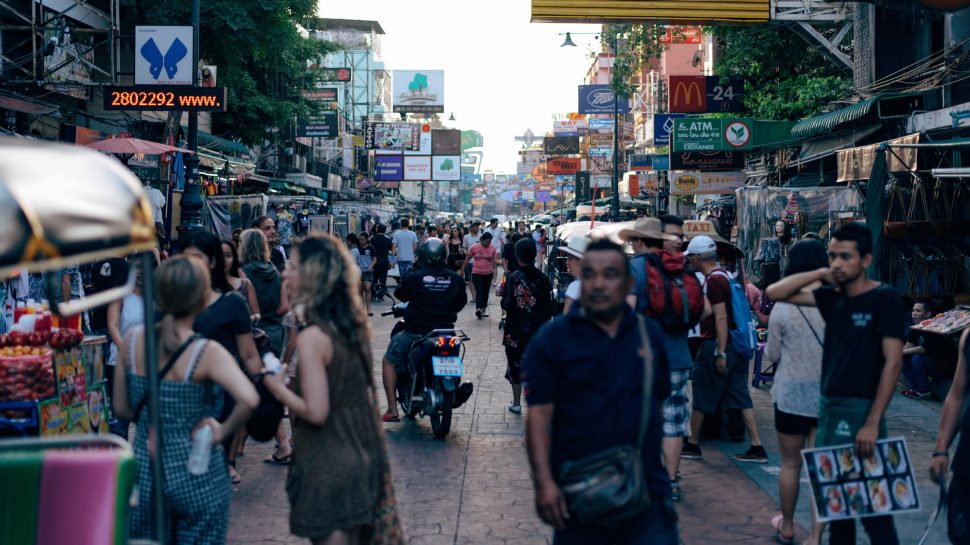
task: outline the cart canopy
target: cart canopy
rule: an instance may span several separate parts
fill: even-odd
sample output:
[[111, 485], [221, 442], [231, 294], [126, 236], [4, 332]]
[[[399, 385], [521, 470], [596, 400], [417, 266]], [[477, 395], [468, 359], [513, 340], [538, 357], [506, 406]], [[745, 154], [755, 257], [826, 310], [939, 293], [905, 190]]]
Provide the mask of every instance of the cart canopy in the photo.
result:
[[116, 159], [83, 147], [0, 137], [0, 212], [4, 225], [0, 232], [0, 274], [7, 276], [24, 268], [32, 272], [55, 270], [79, 263], [151, 249], [156, 243], [151, 209], [138, 178]]

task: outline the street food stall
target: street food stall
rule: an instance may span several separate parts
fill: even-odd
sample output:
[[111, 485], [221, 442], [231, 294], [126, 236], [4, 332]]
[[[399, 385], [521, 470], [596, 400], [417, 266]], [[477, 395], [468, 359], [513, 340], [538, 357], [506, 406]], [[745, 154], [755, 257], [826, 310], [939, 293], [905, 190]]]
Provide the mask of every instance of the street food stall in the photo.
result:
[[[135, 269], [130, 270], [127, 284], [84, 298], [63, 302], [58, 295], [51, 299], [48, 307], [20, 311], [0, 353], [1, 394], [11, 400], [2, 413], [8, 420], [17, 421], [15, 428], [45, 436], [0, 440], [0, 504], [10, 527], [1, 534], [17, 543], [126, 543], [129, 502], [137, 470], [129, 443], [109, 435], [92, 435], [93, 431], [105, 429], [108, 405], [103, 390], [90, 389], [104, 377], [96, 347], [86, 351], [82, 334], [69, 326], [78, 322], [70, 317], [131, 294], [135, 283]], [[0, 237], [0, 278], [12, 278], [24, 273], [42, 275], [50, 294], [57, 294], [54, 271], [113, 256], [141, 253], [144, 274], [145, 322], [152, 323], [154, 314], [152, 274], [155, 238], [152, 211], [137, 177], [115, 159], [78, 147], [5, 138], [0, 140], [0, 209], [6, 222]], [[156, 441], [160, 440], [155, 329], [147, 328], [145, 344], [151, 426]], [[160, 542], [165, 543], [163, 480], [159, 465], [154, 463], [155, 507]], [[64, 435], [47, 438], [45, 431]]]

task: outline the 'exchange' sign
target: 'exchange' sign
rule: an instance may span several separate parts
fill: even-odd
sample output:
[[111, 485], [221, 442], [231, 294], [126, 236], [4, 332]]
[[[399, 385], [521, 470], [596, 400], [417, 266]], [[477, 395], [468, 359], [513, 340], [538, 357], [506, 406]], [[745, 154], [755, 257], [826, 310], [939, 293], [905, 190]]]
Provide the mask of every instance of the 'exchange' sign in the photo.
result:
[[715, 118], [683, 118], [674, 120], [674, 127], [671, 135], [673, 152], [695, 151], [725, 151], [749, 149], [752, 147], [752, 134], [753, 120], [748, 118], [727, 119]]

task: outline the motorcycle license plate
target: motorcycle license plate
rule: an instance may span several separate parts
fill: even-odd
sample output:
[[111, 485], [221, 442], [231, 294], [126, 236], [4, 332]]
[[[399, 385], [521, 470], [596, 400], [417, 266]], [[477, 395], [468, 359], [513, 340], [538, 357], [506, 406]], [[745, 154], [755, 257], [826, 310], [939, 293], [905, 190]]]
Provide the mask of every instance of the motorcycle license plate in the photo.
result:
[[463, 375], [462, 364], [462, 358], [457, 356], [450, 357], [434, 356], [432, 358], [433, 372], [435, 376], [454, 376], [459, 377]]

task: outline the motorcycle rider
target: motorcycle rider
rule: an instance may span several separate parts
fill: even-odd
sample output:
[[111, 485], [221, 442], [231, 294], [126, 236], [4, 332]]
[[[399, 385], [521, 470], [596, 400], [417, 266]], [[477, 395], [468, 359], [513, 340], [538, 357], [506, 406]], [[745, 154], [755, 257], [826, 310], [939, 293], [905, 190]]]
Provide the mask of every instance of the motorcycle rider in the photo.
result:
[[424, 335], [436, 329], [453, 329], [459, 312], [467, 303], [464, 278], [446, 267], [446, 247], [442, 240], [430, 237], [419, 247], [417, 255], [420, 267], [402, 278], [394, 294], [396, 298], [408, 304], [404, 315], [405, 329], [393, 337], [383, 358], [382, 369], [383, 383], [389, 407], [381, 419], [385, 422], [395, 422], [399, 420], [396, 398], [397, 373], [405, 369], [413, 344]]

